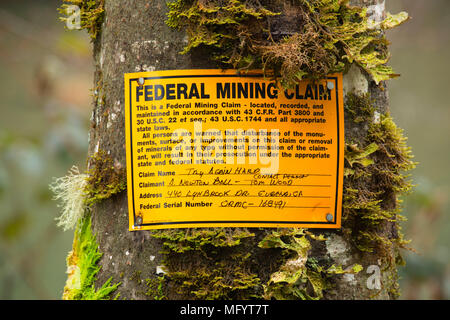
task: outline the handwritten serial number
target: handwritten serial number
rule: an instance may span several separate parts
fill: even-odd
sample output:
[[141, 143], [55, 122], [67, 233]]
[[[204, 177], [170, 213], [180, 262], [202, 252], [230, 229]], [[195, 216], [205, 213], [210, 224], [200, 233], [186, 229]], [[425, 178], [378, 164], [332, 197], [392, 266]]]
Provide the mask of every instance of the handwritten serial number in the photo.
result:
[[233, 201], [225, 200], [221, 202], [220, 207], [242, 208], [245, 209], [249, 207], [264, 207], [282, 209], [285, 207], [287, 202], [282, 200], [276, 200], [278, 201], [270, 200], [262, 200], [257, 204], [251, 203], [247, 201]]

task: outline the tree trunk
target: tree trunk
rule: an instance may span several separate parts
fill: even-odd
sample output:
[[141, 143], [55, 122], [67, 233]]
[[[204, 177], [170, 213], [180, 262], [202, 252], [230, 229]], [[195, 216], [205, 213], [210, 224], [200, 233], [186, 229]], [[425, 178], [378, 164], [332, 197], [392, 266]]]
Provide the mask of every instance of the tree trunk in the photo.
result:
[[[195, 238], [201, 230], [182, 229], [158, 232], [148, 231], [128, 231], [127, 193], [123, 191], [92, 205], [92, 232], [96, 235], [101, 257], [97, 264], [102, 267], [96, 276], [96, 287], [100, 288], [112, 276], [112, 284], [121, 282], [115, 293], [120, 293], [119, 299], [193, 299], [198, 298], [243, 299], [255, 297], [284, 297], [277, 295], [267, 295], [264, 288], [273, 273], [278, 271], [289, 258], [295, 258], [295, 249], [288, 252], [279, 248], [268, 249], [257, 245], [274, 229], [250, 228], [205, 229], [201, 236], [211, 243], [204, 246], [181, 234], [189, 234]], [[170, 29], [165, 23], [167, 10], [166, 0], [137, 0], [131, 1], [109, 0], [104, 2], [104, 19], [99, 36], [94, 42], [95, 80], [95, 100], [91, 121], [89, 155], [93, 156], [101, 150], [112, 159], [115, 168], [125, 168], [124, 73], [143, 71], [207, 68], [218, 68], [207, 56], [200, 54], [179, 55], [186, 44], [186, 36], [183, 32]], [[395, 265], [396, 245], [390, 242], [382, 251], [377, 247], [370, 251], [362, 250], [354, 233], [358, 225], [358, 219], [349, 218], [350, 212], [344, 207], [343, 230], [312, 230], [307, 236], [310, 244], [305, 271], [306, 284], [303, 288], [305, 294], [296, 297], [316, 297], [326, 299], [366, 299], [370, 298], [389, 299], [395, 296], [397, 273]], [[370, 121], [378, 121], [388, 110], [387, 90], [384, 84], [376, 85], [365, 72], [354, 65], [344, 76], [344, 93], [370, 94], [375, 109], [367, 120], [360, 122], [351, 120], [353, 116], [346, 111], [345, 118], [345, 134], [346, 144], [357, 144], [361, 148], [367, 147]], [[377, 235], [391, 240], [397, 236], [397, 223], [382, 221], [377, 226]], [[354, 0], [351, 4], [363, 6], [380, 4], [374, 14], [384, 14], [384, 0]], [[383, 208], [395, 209], [397, 205], [395, 192], [382, 199]], [[185, 252], [170, 251], [170, 245], [178, 242], [186, 248]], [[214, 245], [214, 238], [225, 238], [226, 246]], [[289, 235], [298, 237], [307, 235], [285, 231]], [[320, 276], [320, 286], [312, 280], [315, 276]], [[227, 243], [227, 236], [239, 241]], [[327, 240], [320, 240], [319, 234], [323, 235]], [[91, 158], [88, 169], [94, 165]]]

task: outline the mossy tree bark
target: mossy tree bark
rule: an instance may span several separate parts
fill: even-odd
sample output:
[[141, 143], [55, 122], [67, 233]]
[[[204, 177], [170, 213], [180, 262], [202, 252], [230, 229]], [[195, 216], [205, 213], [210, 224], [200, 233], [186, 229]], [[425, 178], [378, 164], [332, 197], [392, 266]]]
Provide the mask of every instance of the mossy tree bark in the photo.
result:
[[[285, 286], [298, 287], [302, 290], [285, 292], [288, 297], [315, 297], [327, 299], [361, 299], [374, 298], [388, 299], [394, 296], [397, 272], [394, 261], [396, 253], [395, 245], [391, 243], [382, 250], [375, 249], [370, 252], [359, 249], [351, 228], [358, 228], [357, 221], [340, 230], [310, 230], [311, 234], [287, 234], [297, 237], [307, 237], [308, 243], [287, 252], [279, 248], [266, 248], [260, 245], [262, 240], [272, 235], [272, 229], [251, 229], [189, 230], [185, 229], [157, 232], [144, 231], [128, 232], [127, 194], [123, 191], [92, 205], [92, 231], [96, 236], [102, 256], [98, 263], [101, 267], [95, 285], [99, 287], [112, 276], [112, 283], [121, 283], [116, 291], [123, 299], [236, 298], [269, 297], [283, 297], [283, 289], [277, 288], [279, 294], [268, 295], [263, 286], [269, 282], [271, 275], [283, 268], [288, 258], [302, 262], [299, 269], [304, 268], [303, 281]], [[186, 35], [182, 32], [172, 30], [165, 24], [167, 9], [166, 0], [137, 0], [131, 1], [109, 0], [104, 2], [104, 18], [100, 33], [94, 42], [95, 80], [95, 102], [91, 121], [89, 155], [94, 156], [100, 149], [111, 158], [115, 168], [126, 168], [124, 109], [124, 87], [123, 74], [128, 72], [176, 69], [217, 68], [216, 64], [202, 53], [179, 55], [186, 44]], [[356, 66], [352, 66], [344, 77], [345, 93], [370, 93], [374, 110], [364, 121], [352, 122], [352, 116], [347, 111], [345, 124], [346, 142], [366, 146], [371, 123], [388, 111], [387, 90], [382, 81], [379, 86]], [[377, 234], [388, 239], [397, 237], [397, 224], [384, 220], [377, 227]], [[383, 14], [383, 0], [354, 0], [351, 4], [363, 6], [378, 5], [376, 14]], [[374, 273], [367, 273], [369, 265], [379, 266], [381, 285], [368, 286]], [[393, 193], [382, 198], [383, 207], [393, 209], [397, 206], [396, 197]], [[323, 234], [326, 240], [319, 239], [318, 234]], [[299, 257], [302, 253], [307, 255], [302, 261]]]

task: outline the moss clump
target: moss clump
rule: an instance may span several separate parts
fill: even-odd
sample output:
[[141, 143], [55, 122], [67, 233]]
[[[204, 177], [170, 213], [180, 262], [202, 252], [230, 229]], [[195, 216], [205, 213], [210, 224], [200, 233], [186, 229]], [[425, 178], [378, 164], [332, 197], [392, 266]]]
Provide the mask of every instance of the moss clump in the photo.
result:
[[[360, 264], [345, 267], [333, 265], [325, 258], [320, 260], [312, 256], [313, 241], [324, 241], [324, 236], [314, 234], [304, 229], [291, 229], [265, 230], [257, 235], [244, 228], [221, 228], [215, 229], [162, 230], [153, 233], [153, 237], [160, 239], [163, 245], [164, 262], [166, 273], [163, 280], [149, 280], [147, 294], [155, 298], [246, 299], [250, 298], [283, 299], [322, 299], [328, 290], [332, 289], [334, 277], [347, 273], [355, 274], [363, 270]], [[362, 143], [347, 142], [345, 152], [343, 211], [343, 233], [353, 245], [363, 253], [367, 252], [381, 258], [380, 264], [384, 271], [389, 271], [402, 261], [400, 251], [406, 244], [399, 225], [403, 218], [400, 214], [400, 201], [398, 197], [410, 190], [411, 185], [405, 172], [414, 167], [410, 151], [400, 130], [389, 115], [376, 114], [374, 104], [369, 94], [360, 95], [351, 93], [346, 96], [346, 112], [348, 120], [365, 127], [366, 137]], [[392, 296], [398, 295], [398, 283], [394, 272], [387, 272], [395, 275], [383, 279], [382, 286]], [[268, 255], [270, 249], [272, 266], [265, 265], [268, 274], [260, 275], [257, 270], [261, 268], [261, 261], [256, 257]], [[166, 296], [167, 292], [173, 292], [176, 287], [178, 296]], [[258, 242], [258, 249], [253, 245]]]
[[103, 22], [104, 18], [104, 0], [62, 0], [65, 2], [70, 4], [64, 4], [57, 10], [65, 16], [59, 18], [62, 21], [67, 22], [70, 17], [68, 16], [70, 12], [69, 7], [73, 5], [77, 6], [80, 10], [80, 29], [86, 29], [90, 36], [92, 40], [95, 40], [99, 34], [101, 30], [101, 26]]
[[[273, 230], [261, 229], [256, 234], [244, 228], [219, 228], [213, 229], [200, 228], [194, 229], [155, 231], [152, 236], [162, 241], [165, 276], [146, 280], [148, 290], [145, 294], [155, 299], [267, 299], [321, 299], [326, 290], [332, 287], [331, 278], [338, 274], [359, 272], [362, 268], [357, 264], [344, 270], [342, 266], [328, 265], [324, 262], [308, 256], [311, 248], [311, 241], [322, 241], [327, 240], [321, 235], [316, 235], [304, 229], [285, 228]], [[260, 269], [267, 269], [267, 274], [261, 274]], [[272, 259], [266, 259], [268, 254]]]
[[188, 43], [182, 54], [198, 48], [206, 49], [211, 56], [225, 66], [244, 69], [257, 68], [274, 71], [276, 77], [280, 76], [282, 84], [289, 88], [304, 77], [319, 78], [333, 72], [342, 72], [348, 64], [355, 62], [369, 73], [376, 83], [396, 76], [392, 69], [384, 64], [388, 61], [387, 41], [384, 37], [383, 31], [395, 27], [408, 19], [408, 15], [402, 12], [397, 15], [388, 14], [385, 20], [375, 23], [367, 17], [367, 8], [352, 7], [348, 4], [349, 0], [317, 0], [273, 1], [263, 0], [259, 1], [237, 0], [228, 1], [214, 0], [176, 0], [168, 4], [169, 8], [167, 23], [170, 27], [180, 30], [185, 30], [188, 36]]
[[240, 228], [231, 229], [227, 228], [218, 228], [212, 229], [201, 228], [197, 229], [169, 230], [158, 231], [152, 234], [154, 238], [162, 239], [165, 258], [163, 262], [167, 273], [164, 276], [164, 285], [149, 281], [151, 287], [147, 294], [156, 297], [165, 297], [163, 288], [176, 287], [178, 296], [168, 297], [169, 299], [180, 298], [219, 299], [246, 299], [259, 296], [261, 292], [260, 280], [253, 271], [259, 266], [251, 257], [249, 252], [250, 246], [245, 243], [247, 239], [251, 239], [255, 235], [246, 229]]
[[351, 119], [356, 122], [364, 121], [369, 128], [364, 142], [359, 144], [346, 143], [345, 155], [343, 209], [343, 229], [350, 237], [355, 246], [361, 251], [382, 253], [389, 265], [395, 264], [396, 256], [391, 254], [391, 249], [398, 253], [398, 249], [404, 247], [406, 243], [401, 232], [400, 222], [405, 219], [400, 214], [400, 201], [398, 197], [410, 191], [411, 185], [406, 172], [415, 166], [410, 149], [406, 145], [402, 132], [395, 124], [389, 114], [379, 115], [378, 119], [374, 117], [374, 112], [369, 95], [358, 95], [352, 94], [347, 97], [347, 104], [352, 103], [348, 108]]
[[100, 300], [109, 299], [112, 292], [116, 290], [120, 283], [111, 285], [112, 278], [108, 279], [98, 290], [95, 287], [96, 276], [101, 267], [97, 264], [102, 255], [99, 251], [95, 235], [92, 234], [91, 227], [91, 215], [87, 215], [80, 220], [74, 236], [73, 247], [67, 258], [68, 272], [69, 275], [64, 288], [63, 299], [68, 300]]
[[373, 120], [375, 109], [373, 106], [373, 101], [371, 98], [369, 93], [361, 94], [352, 93], [348, 93], [345, 98], [345, 110], [349, 119], [355, 124], [364, 123], [368, 123], [373, 122]]
[[209, 229], [205, 228], [197, 228], [199, 229], [175, 230], [163, 230], [155, 231], [151, 236], [164, 240], [163, 244], [165, 249], [164, 253], [168, 253], [172, 252], [179, 253], [184, 253], [190, 251], [197, 251], [204, 252], [206, 255], [212, 248], [231, 247], [238, 246], [241, 242], [242, 239], [255, 236], [246, 229], [236, 229], [234, 232], [224, 228]]
[[323, 298], [325, 290], [331, 288], [330, 278], [336, 274], [349, 273], [359, 273], [363, 268], [359, 265], [355, 265], [344, 270], [341, 266], [337, 266], [333, 265], [329, 266], [319, 264], [318, 260], [308, 255], [311, 248], [311, 240], [322, 241], [327, 240], [322, 236], [316, 236], [304, 229], [284, 228], [272, 232], [259, 242], [258, 246], [262, 248], [281, 248], [285, 256], [285, 260], [279, 269], [271, 275], [269, 280], [264, 287], [264, 298], [268, 299], [272, 298], [285, 300], [288, 299], [317, 300]]
[[112, 158], [103, 151], [99, 151], [91, 157], [90, 162], [91, 169], [84, 173], [80, 173], [78, 168], [73, 166], [66, 176], [55, 179], [49, 187], [55, 194], [54, 200], [61, 200], [62, 214], [57, 218], [58, 222], [58, 226], [62, 226], [64, 231], [74, 228], [79, 220], [83, 217], [87, 208], [95, 203], [110, 197], [113, 195], [126, 189], [126, 170], [119, 165], [114, 165]]
[[126, 170], [119, 165], [115, 165], [113, 160], [104, 150], [100, 150], [93, 155], [89, 161], [89, 166], [87, 182], [85, 189], [87, 196], [86, 203], [88, 206], [107, 198], [126, 189]]

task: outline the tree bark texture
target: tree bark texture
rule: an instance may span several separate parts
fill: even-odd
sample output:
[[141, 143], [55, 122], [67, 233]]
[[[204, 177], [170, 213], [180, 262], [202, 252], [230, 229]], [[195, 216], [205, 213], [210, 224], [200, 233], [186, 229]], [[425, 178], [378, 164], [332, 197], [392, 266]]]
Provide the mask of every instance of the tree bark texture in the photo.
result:
[[[99, 150], [103, 150], [113, 159], [115, 166], [126, 168], [124, 108], [124, 73], [144, 71], [207, 68], [218, 68], [205, 56], [179, 55], [186, 43], [186, 35], [181, 31], [171, 30], [165, 23], [167, 9], [166, 0], [135, 0], [131, 1], [115, 0], [104, 1], [105, 16], [101, 33], [94, 43], [95, 79], [95, 98], [91, 121], [89, 155], [93, 155]], [[147, 295], [149, 283], [161, 276], [161, 269], [164, 264], [163, 241], [152, 236], [152, 231], [128, 231], [128, 212], [126, 190], [93, 206], [92, 211], [92, 231], [96, 235], [102, 257], [99, 262], [101, 269], [97, 276], [97, 285], [100, 286], [112, 276], [113, 283], [122, 282], [117, 291], [122, 299], [149, 299], [155, 296]], [[366, 272], [371, 264], [381, 267], [381, 284], [396, 279], [396, 268], [384, 268], [379, 263], [383, 253], [377, 252], [366, 253], [359, 250], [342, 234], [341, 230], [319, 230], [326, 237], [327, 241], [312, 241], [308, 257], [313, 257], [319, 262], [325, 261], [327, 265], [339, 265], [345, 268], [359, 263], [364, 268], [358, 273], [347, 273], [335, 276], [332, 280], [333, 286], [324, 291], [323, 299], [367, 299], [373, 297], [381, 299], [392, 298], [388, 286], [376, 289], [367, 285], [369, 277], [374, 274]], [[280, 251], [260, 249], [257, 244], [268, 231], [254, 228], [255, 237], [247, 239], [241, 249], [252, 255], [247, 261], [247, 266], [264, 284], [268, 281], [271, 274], [279, 268]], [[344, 93], [357, 91], [370, 92], [377, 113], [384, 114], [388, 109], [387, 91], [384, 84], [378, 86], [356, 67], [351, 67], [350, 71], [344, 75]], [[368, 125], [351, 123], [346, 113], [345, 130], [345, 141], [363, 141], [367, 135]], [[164, 288], [164, 297], [170, 299], [190, 299], [196, 297], [188, 292], [180, 293], [176, 286], [168, 284]], [[378, 9], [384, 9], [384, 1], [376, 0], [354, 0], [351, 4], [363, 6], [379, 5]], [[186, 268], [199, 267], [192, 262], [181, 260], [177, 262]], [[387, 223], [384, 233], [396, 233]], [[395, 197], [385, 205], [396, 207]], [[229, 270], [229, 277], [233, 278], [233, 270]]]

